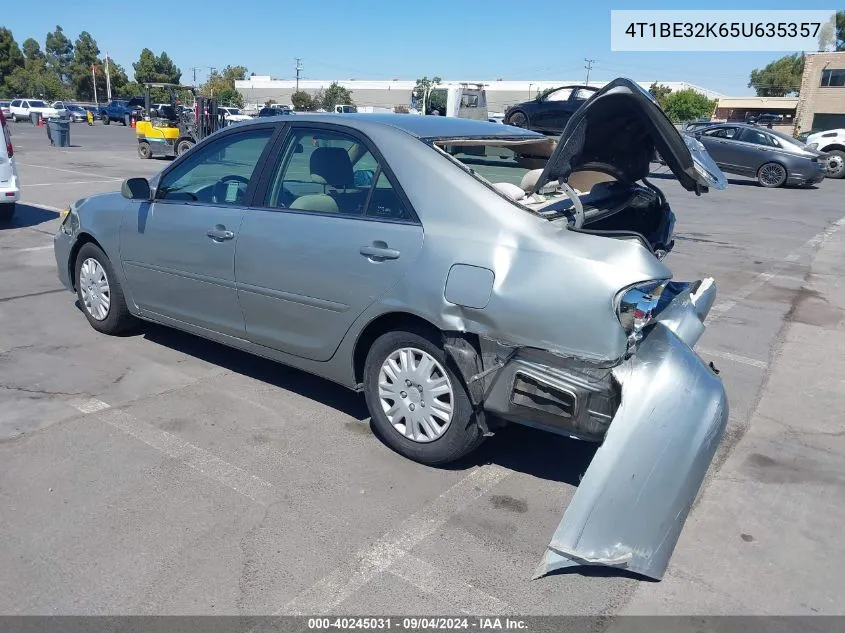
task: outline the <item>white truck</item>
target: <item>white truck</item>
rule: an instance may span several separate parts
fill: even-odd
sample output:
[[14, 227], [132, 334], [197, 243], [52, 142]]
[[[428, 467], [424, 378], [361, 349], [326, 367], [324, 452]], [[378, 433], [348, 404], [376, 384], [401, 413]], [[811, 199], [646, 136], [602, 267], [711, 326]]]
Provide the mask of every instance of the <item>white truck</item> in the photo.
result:
[[806, 140], [807, 147], [823, 152], [829, 155], [826, 170], [826, 177], [831, 178], [845, 178], [845, 128], [837, 129], [819, 132], [809, 135]]

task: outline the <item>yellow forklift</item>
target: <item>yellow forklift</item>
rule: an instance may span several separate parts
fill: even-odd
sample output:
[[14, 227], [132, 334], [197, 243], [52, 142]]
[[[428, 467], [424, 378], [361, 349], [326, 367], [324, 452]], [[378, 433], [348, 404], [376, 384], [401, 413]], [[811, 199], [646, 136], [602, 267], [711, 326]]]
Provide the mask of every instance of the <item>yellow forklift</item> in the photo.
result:
[[[226, 124], [224, 114], [219, 111], [216, 100], [197, 95], [194, 87], [175, 84], [161, 83], [144, 83], [145, 108], [142, 119], [136, 122], [136, 135], [138, 143], [138, 154], [143, 159], [148, 159], [156, 155], [172, 157], [181, 155], [207, 136]], [[168, 103], [153, 103], [151, 99], [152, 89], [164, 89], [168, 96]], [[193, 109], [183, 109], [179, 97], [180, 93], [189, 93], [194, 100]]]

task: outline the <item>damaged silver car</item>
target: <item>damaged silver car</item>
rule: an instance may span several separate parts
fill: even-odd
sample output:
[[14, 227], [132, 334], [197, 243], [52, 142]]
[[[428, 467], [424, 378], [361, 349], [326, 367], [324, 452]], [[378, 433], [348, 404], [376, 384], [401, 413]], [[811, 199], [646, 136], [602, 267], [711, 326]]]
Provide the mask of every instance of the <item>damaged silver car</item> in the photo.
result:
[[386, 444], [407, 457], [428, 464], [443, 464], [467, 454], [508, 421], [601, 444], [548, 548], [538, 573], [579, 564], [614, 566], [660, 579], [724, 430], [728, 408], [721, 380], [692, 350], [717, 292], [712, 279], [676, 282], [662, 260], [673, 247], [674, 216], [663, 193], [647, 179], [650, 159], [657, 150], [685, 189], [697, 194], [726, 185], [724, 177], [697, 141], [682, 138], [648, 94], [626, 79], [617, 79], [598, 92], [573, 115], [559, 140], [509, 126], [456, 118], [359, 114], [263, 118], [219, 131], [176, 160], [152, 179], [129, 178], [119, 193], [92, 196], [68, 207], [54, 241], [59, 279], [76, 295], [91, 326], [104, 333], [121, 333], [141, 319], [168, 325], [316, 374], [364, 393], [374, 428]]

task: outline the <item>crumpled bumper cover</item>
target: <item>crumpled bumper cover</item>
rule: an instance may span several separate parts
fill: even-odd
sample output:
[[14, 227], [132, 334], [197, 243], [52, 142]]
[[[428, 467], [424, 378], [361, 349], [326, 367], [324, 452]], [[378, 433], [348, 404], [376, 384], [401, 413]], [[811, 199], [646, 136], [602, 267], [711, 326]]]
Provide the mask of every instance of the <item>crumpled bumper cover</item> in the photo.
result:
[[715, 299], [715, 286], [710, 279], [683, 287], [642, 341], [635, 355], [612, 371], [622, 387], [621, 404], [600, 447], [584, 475], [536, 571], [535, 578], [555, 570], [580, 565], [599, 565], [619, 568], [660, 580], [663, 576], [683, 526], [726, 428], [729, 406], [721, 379], [690, 349], [703, 331], [702, 322]]

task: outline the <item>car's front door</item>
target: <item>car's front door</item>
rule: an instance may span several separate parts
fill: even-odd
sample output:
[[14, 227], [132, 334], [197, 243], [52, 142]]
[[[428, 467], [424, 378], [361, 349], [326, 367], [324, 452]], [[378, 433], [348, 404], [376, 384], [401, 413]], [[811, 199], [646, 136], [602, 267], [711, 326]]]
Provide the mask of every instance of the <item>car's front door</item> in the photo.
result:
[[229, 335], [244, 337], [244, 323], [235, 285], [235, 251], [246, 202], [254, 187], [253, 175], [276, 129], [271, 125], [261, 125], [226, 134], [192, 151], [161, 176], [152, 202], [133, 202], [127, 206], [121, 226], [120, 257], [133, 297], [140, 308], [153, 315], [160, 315]]
[[740, 133], [740, 128], [733, 126], [722, 126], [715, 128], [710, 128], [703, 131], [698, 137], [718, 166], [728, 171], [736, 172], [741, 169], [741, 156], [743, 152], [737, 141]]
[[423, 230], [392, 175], [367, 140], [350, 131], [338, 128], [294, 124], [278, 157], [275, 168], [266, 180], [263, 208], [249, 208], [245, 215], [237, 245], [236, 275], [248, 340], [294, 355], [320, 361], [331, 358], [353, 321], [371, 304], [391, 289], [413, 264], [423, 245]]
[[547, 94], [541, 101], [531, 118], [532, 120], [532, 128], [545, 132], [553, 132], [560, 133], [565, 125], [565, 121], [571, 113], [569, 109], [571, 105], [569, 99], [574, 91], [570, 88], [561, 88]]

